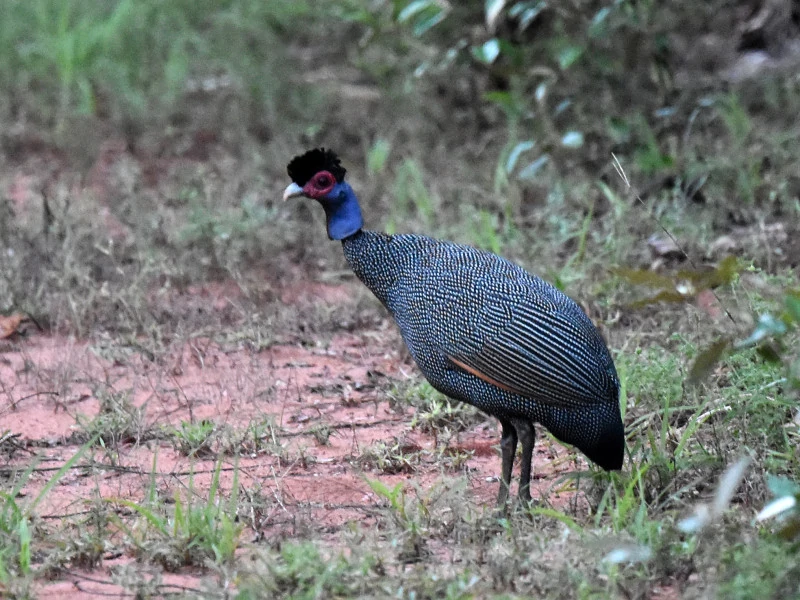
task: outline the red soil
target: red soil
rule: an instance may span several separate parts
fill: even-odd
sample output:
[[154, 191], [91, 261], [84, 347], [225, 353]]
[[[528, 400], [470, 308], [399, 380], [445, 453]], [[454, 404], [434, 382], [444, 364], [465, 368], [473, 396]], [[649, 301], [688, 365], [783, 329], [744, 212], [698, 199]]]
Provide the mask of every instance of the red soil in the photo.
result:
[[[467, 502], [491, 506], [495, 499], [500, 462], [497, 450], [498, 427], [492, 419], [457, 436], [449, 447], [473, 453], [458, 472], [445, 473], [437, 460], [434, 436], [410, 429], [413, 409], [398, 410], [390, 407], [387, 390], [413, 372], [394, 333], [383, 331], [337, 334], [327, 346], [309, 347], [282, 343], [257, 352], [244, 346], [224, 348], [208, 339], [194, 338], [176, 344], [162, 357], [151, 360], [132, 348], [64, 337], [32, 335], [4, 341], [0, 351], [0, 428], [19, 437], [0, 448], [10, 467], [28, 465], [35, 457], [38, 467], [16, 501], [22, 506], [33, 500], [57, 469], [78, 451], [91, 421], [114, 404], [111, 400], [128, 402], [128, 410], [141, 409], [141, 423], [117, 440], [106, 440], [107, 452], [93, 448], [49, 490], [35, 511], [46, 528], [68, 515], [88, 510], [97, 499], [143, 501], [150, 487], [154, 467], [157, 490], [165, 497], [186, 496], [190, 473], [196, 497], [206, 500], [222, 440], [206, 454], [188, 457], [174, 447], [165, 429], [209, 419], [234, 451], [226, 452], [219, 481], [223, 497], [230, 496], [236, 464], [241, 494], [257, 494], [261, 501], [256, 516], [242, 515], [247, 527], [243, 541], [294, 535], [300, 527], [325, 534], [334, 532], [350, 521], [369, 522], [384, 501], [372, 491], [365, 478], [378, 479], [390, 486], [402, 481], [428, 488], [444, 475], [469, 477]], [[68, 573], [37, 589], [38, 597], [82, 597], [123, 591], [110, 583], [107, 570], [120, 561], [132, 561], [131, 557], [108, 557], [98, 571]], [[420, 452], [410, 472], [387, 474], [358, 458], [373, 444], [402, 438], [406, 452]], [[555, 468], [551, 457], [567, 453], [543, 440], [536, 446], [534, 494], [561, 505], [570, 495], [551, 492], [558, 472], [569, 469], [568, 463]], [[310, 288], [288, 288], [281, 294], [291, 301], [308, 294], [335, 303], [349, 296], [347, 289], [319, 284]], [[218, 306], [232, 286], [220, 285], [193, 291]], [[196, 587], [198, 573], [165, 576], [164, 582]], [[256, 444], [252, 427], [260, 425], [263, 436]], [[318, 432], [322, 426], [330, 432], [326, 442]]]

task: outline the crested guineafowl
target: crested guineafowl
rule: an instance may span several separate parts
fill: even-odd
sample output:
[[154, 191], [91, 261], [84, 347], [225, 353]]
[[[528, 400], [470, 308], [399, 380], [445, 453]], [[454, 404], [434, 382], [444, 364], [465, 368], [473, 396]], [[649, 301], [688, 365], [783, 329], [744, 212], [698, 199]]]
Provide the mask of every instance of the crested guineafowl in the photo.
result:
[[394, 317], [412, 357], [433, 387], [451, 398], [468, 403], [501, 420], [502, 474], [498, 503], [504, 505], [508, 498], [512, 468], [518, 440], [522, 447], [519, 499], [529, 502], [532, 455], [535, 439], [534, 422], [544, 425], [557, 439], [577, 447], [592, 461], [607, 470], [619, 470], [623, 463], [624, 431], [619, 404], [619, 380], [605, 342], [589, 318], [576, 303], [547, 282], [499, 256], [467, 246], [416, 235], [391, 235], [362, 229], [363, 223], [359, 202], [335, 153], [315, 148], [293, 159], [287, 167], [292, 182], [283, 193], [283, 200], [303, 196], [319, 201], [325, 211], [329, 239], [341, 241], [346, 259], [358, 278], [372, 291]]

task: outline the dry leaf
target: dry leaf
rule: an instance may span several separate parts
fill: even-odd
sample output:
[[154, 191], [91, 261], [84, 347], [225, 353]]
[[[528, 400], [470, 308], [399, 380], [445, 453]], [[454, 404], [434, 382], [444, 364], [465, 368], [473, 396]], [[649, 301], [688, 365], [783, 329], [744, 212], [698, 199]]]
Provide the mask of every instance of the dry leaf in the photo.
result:
[[716, 296], [710, 289], [706, 289], [699, 292], [696, 297], [696, 305], [712, 317], [716, 318], [720, 316], [722, 312], [720, 307], [720, 303]]
[[737, 248], [738, 244], [734, 237], [729, 235], [723, 235], [712, 242], [709, 247], [710, 254], [726, 253], [728, 254]]
[[647, 241], [648, 245], [655, 256], [667, 258], [674, 258], [681, 259], [685, 258], [684, 252], [676, 242], [674, 239], [657, 234], [652, 234]]
[[17, 330], [20, 324], [28, 319], [27, 315], [20, 313], [14, 313], [14, 314], [7, 316], [0, 315], [0, 339], [4, 339], [8, 338], [17, 332]]
[[705, 379], [711, 372], [723, 356], [725, 352], [730, 346], [731, 342], [727, 339], [719, 339], [699, 353], [691, 367], [688, 379], [689, 385], [696, 385]]

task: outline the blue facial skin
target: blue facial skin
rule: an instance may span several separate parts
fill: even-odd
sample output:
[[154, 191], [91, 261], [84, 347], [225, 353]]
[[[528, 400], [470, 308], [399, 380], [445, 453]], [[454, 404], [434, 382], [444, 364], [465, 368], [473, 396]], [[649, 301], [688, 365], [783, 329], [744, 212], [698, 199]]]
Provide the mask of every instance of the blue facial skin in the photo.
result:
[[357, 197], [348, 182], [336, 183], [331, 192], [317, 199], [325, 210], [327, 222], [327, 230], [329, 238], [333, 240], [342, 240], [360, 231], [363, 226], [363, 218]]

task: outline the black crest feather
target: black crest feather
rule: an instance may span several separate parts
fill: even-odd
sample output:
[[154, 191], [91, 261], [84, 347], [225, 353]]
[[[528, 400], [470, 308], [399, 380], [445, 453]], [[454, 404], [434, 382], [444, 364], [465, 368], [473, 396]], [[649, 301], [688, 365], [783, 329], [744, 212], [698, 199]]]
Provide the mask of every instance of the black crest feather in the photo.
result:
[[333, 151], [322, 148], [309, 150], [309, 151], [292, 159], [287, 167], [288, 174], [292, 181], [302, 187], [317, 173], [324, 170], [330, 172], [339, 184], [343, 181], [347, 170], [340, 163], [340, 159]]

